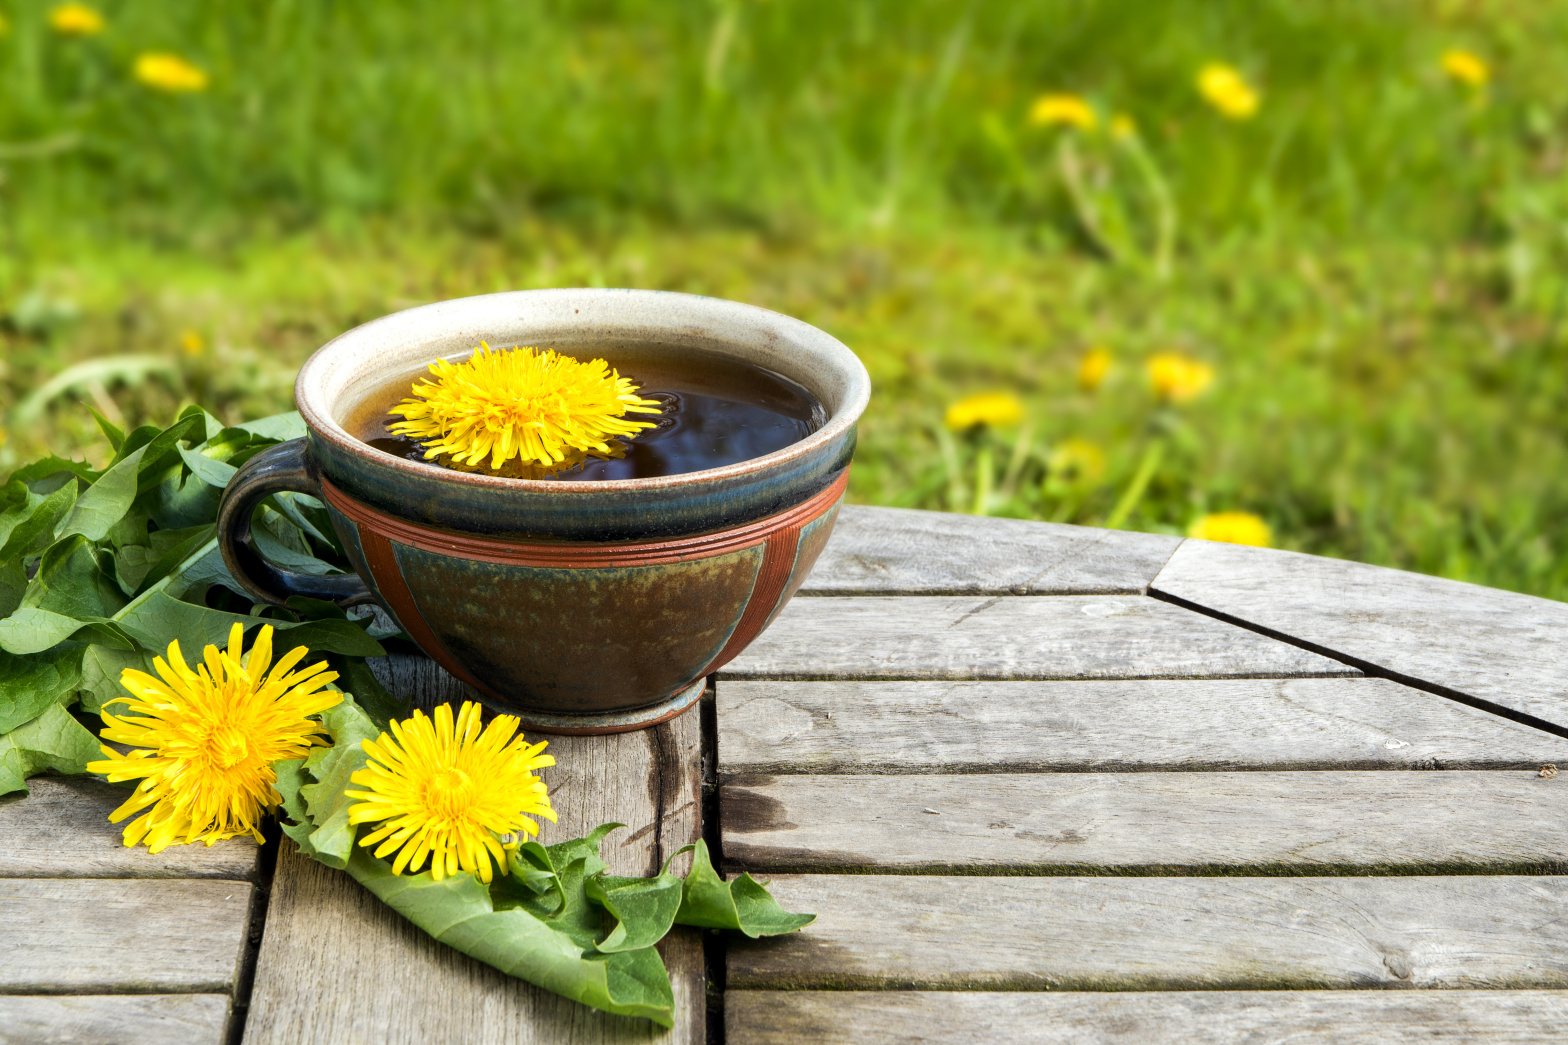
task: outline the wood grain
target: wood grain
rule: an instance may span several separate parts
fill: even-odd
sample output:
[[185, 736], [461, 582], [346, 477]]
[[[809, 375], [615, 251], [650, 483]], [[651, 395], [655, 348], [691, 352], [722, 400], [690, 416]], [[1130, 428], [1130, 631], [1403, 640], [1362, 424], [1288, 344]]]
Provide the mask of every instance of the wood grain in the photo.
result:
[[[244, 1038], [246, 1044], [334, 1041], [508, 1043], [702, 1042], [706, 1023], [702, 942], [695, 933], [674, 933], [661, 949], [675, 987], [677, 1027], [667, 1033], [645, 1020], [609, 1016], [505, 975], [437, 943], [394, 913], [347, 876], [302, 858], [286, 839], [280, 853]], [[700, 723], [695, 712], [649, 730], [612, 736], [548, 738], [558, 766], [543, 771], [561, 821], [540, 826], [546, 844], [581, 835], [602, 822], [615, 820], [629, 825], [611, 835], [603, 850], [614, 874], [654, 874], [663, 857], [700, 836]], [[400, 657], [381, 667], [395, 692], [414, 694], [421, 705], [462, 697], [464, 688], [423, 658]]]
[[129, 796], [129, 787], [116, 787], [88, 777], [63, 778], [44, 776], [29, 781], [30, 795], [0, 800], [0, 877], [165, 878], [207, 878], [255, 880], [259, 848], [250, 838], [227, 839], [210, 847], [200, 844], [170, 846], [154, 856], [144, 847], [126, 848], [122, 839], [124, 824], [110, 824], [107, 816]]
[[1052, 877], [1018, 878], [811, 875], [775, 878], [771, 890], [787, 910], [818, 912], [818, 920], [797, 934], [758, 941], [736, 940], [728, 950], [729, 987], [1067, 990], [1568, 987], [1568, 879], [1557, 877], [1215, 878]]
[[95, 879], [0, 879], [0, 993], [187, 992], [228, 992], [236, 982], [254, 889], [248, 883], [201, 880]]
[[1101, 773], [916, 776], [787, 775], [737, 779], [720, 787], [725, 867], [788, 870], [844, 869], [965, 870], [1056, 873], [1096, 868], [1173, 874], [1264, 867], [1295, 874], [1365, 871], [1560, 871], [1568, 869], [1568, 823], [1562, 816], [1568, 779], [1541, 779], [1529, 772], [1433, 772], [1321, 771], [1317, 772]]
[[841, 508], [831, 537], [799, 595], [915, 594], [1141, 594], [1181, 542], [1177, 537], [1040, 522], [985, 518], [951, 513], [846, 505]]
[[221, 1045], [225, 1040], [230, 1004], [228, 996], [217, 994], [136, 995], [117, 994], [77, 996], [0, 996], [0, 1045]]
[[1478, 698], [1563, 726], [1568, 726], [1568, 673], [1563, 670], [1563, 649], [1568, 646], [1568, 604], [1413, 573], [1295, 553], [1189, 540], [1178, 550], [1153, 583], [1154, 590], [1322, 648], [1332, 649], [1384, 670]]
[[720, 679], [770, 678], [1017, 679], [1343, 676], [1361, 673], [1332, 660], [1157, 600], [1140, 596], [980, 597], [922, 596], [888, 597], [817, 597], [792, 601], [754, 643], [718, 675]]
[[1166, 1045], [1175, 1041], [1217, 1045], [1428, 1045], [1436, 1040], [1481, 1045], [1534, 1045], [1559, 1039], [1568, 1021], [1568, 992], [1551, 990], [1159, 992], [790, 992], [742, 990], [725, 995], [728, 1045], [876, 1045], [880, 1043], [942, 1043], [946, 1045]]
[[997, 681], [723, 681], [717, 688], [719, 773], [908, 773], [1109, 770], [1311, 769], [1518, 769], [1568, 761], [1568, 741], [1428, 693], [1377, 678], [1269, 680]]

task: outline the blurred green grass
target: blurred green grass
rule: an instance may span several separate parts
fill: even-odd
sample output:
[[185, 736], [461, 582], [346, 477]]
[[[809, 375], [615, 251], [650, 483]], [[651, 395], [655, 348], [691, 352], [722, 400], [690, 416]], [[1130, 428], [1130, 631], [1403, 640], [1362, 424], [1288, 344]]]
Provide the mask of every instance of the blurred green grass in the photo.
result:
[[[232, 419], [282, 408], [297, 363], [341, 329], [391, 310], [458, 294], [547, 285], [644, 285], [734, 297], [798, 315], [840, 336], [865, 358], [877, 387], [851, 489], [858, 501], [1104, 523], [1157, 440], [1164, 455], [1123, 525], [1178, 533], [1207, 511], [1258, 512], [1282, 546], [1410, 568], [1557, 598], [1568, 597], [1565, 290], [1568, 4], [1505, 2], [822, 2], [348, 3], [105, 3], [106, 32], [68, 40], [48, 28], [49, 4], [14, 4], [0, 46], [0, 305], [4, 308], [0, 474], [45, 447], [102, 457], [84, 401], [141, 421], [198, 399]], [[1105, 118], [1129, 114], [1180, 229], [1168, 275], [1143, 262], [1160, 216], [1145, 176], [1113, 136], [1030, 126], [1027, 109], [1042, 92], [1079, 93]], [[1143, 360], [1172, 349], [1212, 363], [1217, 382], [1189, 404], [1161, 407], [1147, 385]], [[942, 411], [963, 394], [999, 388], [1025, 400], [1024, 426], [951, 434]], [[1213, 60], [1235, 64], [1263, 95], [1254, 119], [1227, 121], [1193, 89], [1198, 68]], [[178, 52], [212, 74], [207, 92], [166, 96], [135, 83], [127, 70], [143, 50]], [[1446, 78], [1438, 59], [1453, 46], [1482, 55], [1495, 75], [1483, 92]], [[99, 369], [41, 403], [36, 391], [83, 360], [147, 356], [166, 365]], [[1116, 364], [1094, 393], [1079, 388], [1078, 359], [1104, 345]], [[1068, 192], [1065, 141], [1095, 213]], [[1100, 451], [1104, 470], [1073, 468], [1068, 446]]]

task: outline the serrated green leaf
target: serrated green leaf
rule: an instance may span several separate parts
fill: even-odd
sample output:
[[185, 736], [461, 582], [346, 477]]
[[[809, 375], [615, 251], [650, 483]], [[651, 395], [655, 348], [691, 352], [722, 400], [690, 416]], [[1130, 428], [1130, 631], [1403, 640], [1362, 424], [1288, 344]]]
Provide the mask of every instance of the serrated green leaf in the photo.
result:
[[135, 650], [135, 644], [114, 621], [106, 618], [78, 619], [44, 609], [24, 607], [0, 622], [0, 650], [21, 655], [40, 653], [66, 640], [103, 645], [124, 650]]
[[238, 427], [257, 436], [281, 442], [304, 437], [308, 431], [302, 417], [298, 411], [291, 411], [286, 413], [270, 416], [243, 423]]
[[129, 635], [144, 647], [160, 651], [176, 638], [187, 655], [198, 654], [207, 644], [226, 645], [231, 627], [238, 622], [247, 632], [264, 624], [271, 624], [276, 631], [275, 646], [281, 653], [303, 644], [316, 653], [335, 653], [357, 657], [385, 655], [385, 650], [358, 625], [347, 621], [329, 620], [296, 623], [228, 612], [175, 599], [163, 591], [152, 591], [115, 619]]
[[279, 818], [281, 830], [296, 842], [302, 854], [313, 859], [320, 859], [308, 839], [315, 829], [309, 818], [304, 799], [300, 793], [302, 787], [310, 783], [311, 777], [304, 767], [304, 759], [292, 759], [275, 763], [273, 768], [276, 775], [275, 786], [282, 798], [281, 809], [284, 815]]
[[120, 682], [124, 670], [133, 669], [153, 674], [153, 655], [139, 650], [122, 650], [100, 645], [91, 645], [82, 650], [81, 675], [78, 690], [83, 711], [98, 714], [109, 701], [128, 696]]
[[144, 447], [128, 455], [107, 470], [79, 496], [70, 514], [56, 531], [56, 540], [75, 534], [81, 534], [91, 541], [100, 541], [106, 538], [110, 531], [130, 510], [137, 495], [140, 464], [150, 447]]
[[78, 688], [82, 673], [83, 648], [78, 646], [24, 656], [0, 651], [0, 735], [38, 716], [49, 704], [57, 702]]
[[89, 410], [101, 430], [110, 443], [113, 450], [118, 451], [125, 442], [126, 434], [123, 428], [112, 423], [94, 407], [88, 406]]
[[314, 749], [305, 761], [305, 768], [317, 782], [304, 784], [300, 790], [315, 829], [309, 836], [316, 860], [339, 869], [346, 867], [354, 846], [356, 830], [348, 821], [349, 808], [354, 802], [344, 795], [353, 773], [365, 767], [368, 757], [362, 747], [362, 741], [375, 739], [382, 731], [357, 705], [350, 694], [341, 703], [320, 716], [333, 738], [332, 746]]
[[171, 574], [200, 550], [211, 544], [215, 550], [215, 525], [203, 524], [179, 530], [160, 530], [150, 536], [149, 552], [156, 557], [137, 581], [133, 592], [139, 595]]
[[70, 715], [60, 703], [51, 702], [37, 717], [0, 736], [0, 795], [26, 790], [26, 778], [48, 771], [71, 775], [84, 774], [88, 762], [101, 756], [97, 739]]
[[587, 896], [606, 910], [617, 922], [606, 937], [596, 945], [600, 952], [607, 953], [651, 947], [664, 937], [672, 926], [683, 901], [683, 881], [676, 876], [665, 873], [652, 878], [627, 878], [602, 875], [589, 879], [586, 885]]
[[202, 481], [221, 490], [228, 484], [238, 469], [222, 461], [214, 459], [192, 449], [179, 448], [179, 453], [187, 468]]
[[57, 525], [74, 507], [78, 493], [77, 483], [72, 480], [38, 501], [13, 509], [19, 514], [13, 519], [0, 552], [0, 562], [11, 561], [43, 549], [52, 537]]
[[11, 481], [19, 481], [30, 486], [42, 480], [61, 475], [70, 475], [88, 482], [95, 480], [99, 473], [86, 462], [66, 459], [51, 455], [17, 469], [11, 475]]
[[331, 667], [339, 673], [338, 687], [353, 694], [356, 703], [380, 730], [387, 730], [391, 720], [408, 717], [411, 707], [411, 697], [396, 698], [384, 688], [363, 658], [332, 655], [327, 658]]
[[103, 572], [100, 563], [100, 553], [84, 535], [74, 534], [52, 544], [43, 554], [37, 574], [29, 584], [22, 601], [23, 606], [43, 609], [81, 619], [114, 617], [128, 602], [114, 581]]
[[25, 570], [19, 559], [0, 564], [0, 617], [7, 617], [14, 613], [20, 605], [28, 583]]
[[726, 884], [713, 867], [704, 841], [700, 841], [690, 849], [695, 851], [692, 866], [684, 882], [682, 902], [675, 920], [680, 924], [700, 927], [738, 930], [753, 938], [792, 932], [815, 921], [815, 914], [795, 914], [784, 911], [762, 885], [746, 873]]
[[521, 909], [494, 910], [488, 889], [468, 873], [435, 882], [428, 873], [411, 876], [394, 875], [388, 862], [376, 859], [357, 845], [347, 869], [352, 876], [405, 918], [441, 942], [512, 975], [572, 999], [612, 1013], [647, 1018], [664, 1027], [673, 1027], [673, 996], [667, 972], [654, 948], [585, 957], [577, 943]]

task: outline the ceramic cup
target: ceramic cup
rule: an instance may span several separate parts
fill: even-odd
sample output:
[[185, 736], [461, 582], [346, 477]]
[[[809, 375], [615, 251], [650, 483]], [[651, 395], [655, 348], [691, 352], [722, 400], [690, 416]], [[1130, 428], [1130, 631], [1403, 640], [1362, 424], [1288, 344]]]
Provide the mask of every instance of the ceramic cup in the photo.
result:
[[[378, 602], [428, 655], [479, 692], [491, 708], [520, 716], [528, 728], [559, 733], [607, 733], [642, 728], [671, 718], [697, 702], [707, 676], [739, 654], [770, 622], [802, 582], [828, 538], [846, 484], [858, 419], [869, 399], [866, 369], [845, 345], [803, 322], [763, 309], [713, 298], [649, 291], [586, 289], [512, 292], [442, 302], [386, 316], [345, 333], [317, 351], [299, 372], [294, 395], [309, 434], [259, 454], [242, 467], [226, 489], [217, 526], [229, 572], [257, 599], [276, 604], [297, 594], [349, 605]], [[344, 424], [367, 399], [396, 380], [411, 385], [436, 358], [465, 358], [482, 340], [495, 347], [538, 346], [586, 358], [614, 355], [617, 348], [724, 355], [781, 374], [805, 387], [822, 405], [827, 420], [816, 432], [782, 450], [737, 464], [664, 477], [592, 482], [530, 481], [433, 467], [379, 452], [350, 435]], [[324, 502], [358, 575], [306, 576], [266, 562], [251, 545], [250, 518], [260, 500], [281, 490], [308, 493]]]

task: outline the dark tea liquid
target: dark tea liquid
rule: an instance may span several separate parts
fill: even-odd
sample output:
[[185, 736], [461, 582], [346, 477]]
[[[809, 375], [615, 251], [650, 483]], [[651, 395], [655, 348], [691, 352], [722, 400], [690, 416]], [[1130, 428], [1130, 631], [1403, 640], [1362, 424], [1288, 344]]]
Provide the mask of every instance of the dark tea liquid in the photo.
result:
[[[760, 457], [788, 446], [815, 432], [825, 421], [825, 411], [802, 386], [776, 373], [724, 357], [704, 354], [661, 354], [651, 350], [601, 350], [568, 348], [558, 349], [579, 359], [605, 358], [611, 367], [638, 386], [638, 396], [660, 402], [661, 415], [628, 414], [629, 418], [656, 422], [656, 427], [618, 441], [625, 455], [617, 458], [589, 457], [583, 464], [546, 476], [547, 480], [577, 482], [660, 477], [718, 467]], [[413, 379], [401, 379], [364, 401], [345, 425], [350, 434], [378, 450], [432, 467], [444, 467], [424, 457], [424, 447], [414, 439], [389, 434], [387, 426], [404, 419], [387, 411], [410, 396]]]

